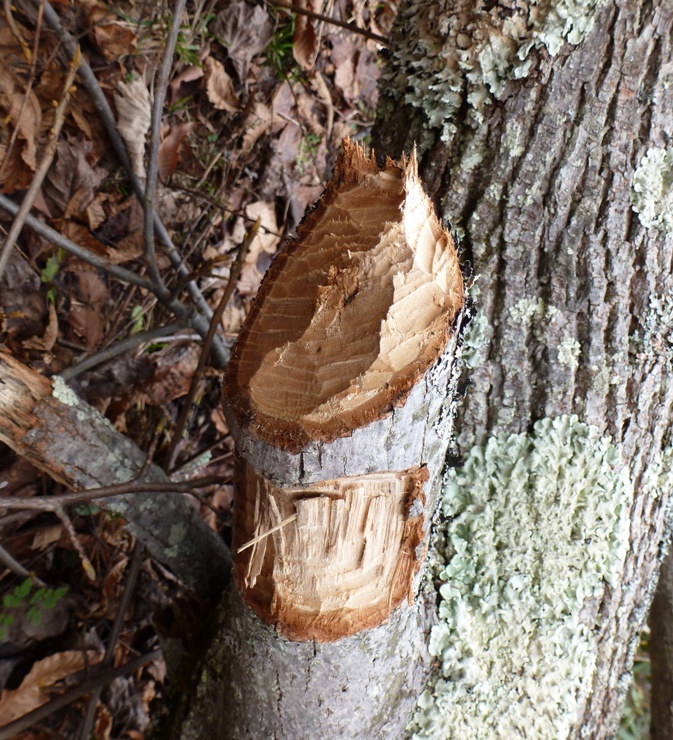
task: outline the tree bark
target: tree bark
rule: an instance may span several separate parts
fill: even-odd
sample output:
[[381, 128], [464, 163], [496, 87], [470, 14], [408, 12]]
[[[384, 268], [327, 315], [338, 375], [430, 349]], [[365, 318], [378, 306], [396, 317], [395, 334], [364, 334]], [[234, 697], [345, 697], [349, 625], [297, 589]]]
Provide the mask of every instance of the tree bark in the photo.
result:
[[[55, 479], [76, 491], [134, 481], [146, 465], [145, 455], [136, 445], [118, 431], [99, 413], [83, 401], [58, 377], [52, 382], [4, 353], [0, 353], [0, 440]], [[203, 596], [216, 596], [228, 579], [230, 559], [226, 546], [203, 522], [182, 494], [160, 493], [148, 495], [117, 496], [100, 500], [100, 505], [121, 515], [128, 523], [129, 530], [145, 545], [152, 556], [170, 568]], [[148, 482], [167, 481], [167, 476], [154, 464], [148, 466], [141, 480]]]
[[[457, 421], [463, 454], [483, 450], [507, 434], [534, 436], [534, 423], [574, 414], [598, 435], [610, 435], [633, 488], [626, 555], [611, 586], [606, 583], [598, 600], [587, 599], [583, 618], [596, 635], [594, 670], [576, 693], [567, 737], [610, 738], [615, 731], [636, 648], [657, 577], [662, 539], [671, 526], [666, 513], [671, 493], [669, 428], [671, 424], [671, 265], [673, 238], [664, 214], [668, 186], [655, 188], [654, 203], [646, 203], [649, 184], [633, 187], [647, 172], [643, 159], [651, 149], [661, 158], [669, 139], [673, 92], [670, 84], [672, 13], [670, 3], [622, 1], [587, 9], [590, 32], [582, 39], [581, 20], [565, 14], [573, 46], [540, 41], [553, 35], [553, 13], [570, 7], [558, 1], [540, 12], [517, 37], [512, 28], [526, 13], [522, 3], [485, 9], [471, 0], [401, 4], [384, 80], [374, 145], [393, 156], [420, 142], [420, 173], [444, 216], [460, 234], [463, 261], [471, 265], [477, 280], [480, 336], [474, 335], [479, 361], [470, 373], [471, 386]], [[542, 704], [521, 717], [520, 737], [531, 736]], [[485, 706], [481, 728], [493, 727], [484, 715], [501, 713], [493, 691]], [[496, 683], [514, 681], [519, 667], [514, 664]], [[552, 531], [547, 534], [549, 549], [557, 542]]]

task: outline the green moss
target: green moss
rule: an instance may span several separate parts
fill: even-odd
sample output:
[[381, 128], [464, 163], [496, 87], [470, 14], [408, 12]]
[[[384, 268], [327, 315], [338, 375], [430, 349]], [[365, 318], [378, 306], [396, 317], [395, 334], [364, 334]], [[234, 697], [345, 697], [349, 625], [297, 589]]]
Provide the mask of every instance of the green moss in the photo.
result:
[[532, 49], [545, 49], [552, 56], [557, 55], [564, 43], [579, 44], [593, 27], [596, 8], [603, 0], [513, 0], [507, 3], [480, 4], [458, 0], [419, 0], [401, 7], [397, 23], [405, 32], [396, 39], [392, 61], [382, 79], [381, 89], [396, 88], [405, 103], [423, 110], [430, 128], [440, 130], [443, 140], [448, 141], [456, 130], [452, 119], [465, 101], [478, 122], [485, 105], [502, 96], [508, 82], [526, 77], [532, 68]]
[[595, 635], [591, 605], [618, 576], [628, 540], [627, 514], [634, 489], [616, 447], [573, 415], [538, 421], [532, 434], [494, 436], [485, 447], [474, 447], [466, 457], [464, 467], [448, 472], [443, 495], [443, 512], [448, 520], [443, 564], [437, 575], [441, 581], [440, 623], [431, 631], [430, 652], [441, 663], [441, 676], [421, 695], [413, 726], [415, 738], [565, 738], [594, 673]]
[[655, 229], [668, 235], [673, 234], [673, 148], [650, 148], [635, 172], [632, 186], [631, 197], [633, 209], [638, 215], [643, 226], [649, 229]]

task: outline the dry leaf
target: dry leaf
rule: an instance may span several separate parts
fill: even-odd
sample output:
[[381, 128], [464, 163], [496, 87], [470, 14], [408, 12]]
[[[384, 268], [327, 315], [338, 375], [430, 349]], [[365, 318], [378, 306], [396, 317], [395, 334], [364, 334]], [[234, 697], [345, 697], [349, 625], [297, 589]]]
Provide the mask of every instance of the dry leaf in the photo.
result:
[[187, 88], [190, 82], [196, 81], [204, 76], [204, 69], [200, 66], [192, 65], [187, 67], [170, 82], [169, 87], [171, 105], [180, 100], [185, 94], [185, 88]]
[[244, 153], [250, 152], [258, 139], [265, 133], [270, 130], [275, 120], [272, 112], [270, 108], [261, 102], [256, 101], [252, 112], [248, 115], [243, 123], [244, 134], [241, 148]]
[[48, 307], [48, 323], [41, 338], [35, 337], [30, 338], [23, 342], [23, 346], [29, 349], [34, 349], [49, 352], [53, 349], [55, 343], [58, 336], [58, 320], [55, 308], [53, 304], [49, 302]]
[[[298, 64], [305, 70], [309, 70], [313, 68], [318, 51], [318, 39], [315, 28], [311, 19], [306, 16], [297, 14], [295, 21], [295, 29], [293, 39], [293, 55]], [[314, 7], [314, 3], [309, 0], [297, 0], [298, 7], [313, 12], [318, 12], [318, 8]]]
[[43, 188], [44, 195], [48, 202], [56, 205], [56, 211], [65, 215], [86, 218], [85, 211], [95, 198], [101, 184], [109, 173], [102, 167], [92, 167], [89, 161], [91, 154], [92, 146], [90, 141], [81, 138], [63, 137], [58, 144], [56, 160], [49, 170]]
[[31, 545], [31, 549], [38, 550], [59, 540], [63, 529], [61, 523], [48, 526], [44, 526], [37, 530], [33, 538]]
[[206, 90], [208, 98], [215, 108], [219, 110], [224, 110], [230, 113], [236, 113], [240, 106], [240, 101], [235, 91], [233, 82], [231, 78], [227, 73], [223, 65], [216, 59], [210, 57], [205, 60], [205, 74]]
[[130, 156], [134, 174], [143, 179], [147, 176], [144, 163], [145, 139], [151, 123], [151, 106], [149, 92], [141, 78], [136, 75], [128, 82], [119, 82], [114, 96], [118, 114], [117, 127], [125, 142]]
[[246, 258], [246, 262], [251, 263], [257, 263], [259, 256], [263, 251], [270, 255], [274, 255], [280, 242], [279, 229], [276, 219], [275, 207], [273, 203], [258, 201], [246, 206], [245, 210], [246, 214], [251, 221], [256, 221], [259, 217], [261, 222], [259, 231], [252, 241]]
[[224, 10], [219, 12], [211, 27], [214, 35], [224, 41], [229, 57], [233, 63], [241, 84], [246, 85], [250, 62], [254, 56], [261, 53], [266, 47], [273, 35], [273, 27], [268, 14], [264, 9], [257, 5], [253, 6], [243, 1], [230, 3]]
[[[39, 101], [33, 91], [26, 97], [13, 71], [21, 68], [25, 61], [19, 46], [6, 26], [0, 26], [0, 47], [3, 51], [3, 62], [0, 66], [0, 117], [7, 128], [5, 135], [0, 137], [0, 167], [2, 171], [0, 182], [0, 192], [10, 193], [17, 189], [25, 188], [32, 178], [36, 163], [36, 140], [39, 134], [42, 116]], [[18, 128], [18, 135], [11, 150], [6, 147], [11, 139], [7, 131]]]
[[[12, 690], [4, 690], [0, 696], [0, 726], [8, 723], [44, 704], [50, 699], [48, 689], [62, 679], [84, 668], [86, 664], [85, 660], [84, 651], [73, 650], [57, 653], [35, 663], [31, 670], [22, 682], [18, 689]], [[102, 653], [90, 649], [87, 653], [89, 666], [102, 661]]]
[[160, 144], [158, 157], [159, 175], [162, 181], [166, 181], [174, 172], [180, 159], [181, 151], [186, 142], [188, 134], [196, 128], [197, 123], [192, 121], [179, 124], [171, 128], [169, 133]]

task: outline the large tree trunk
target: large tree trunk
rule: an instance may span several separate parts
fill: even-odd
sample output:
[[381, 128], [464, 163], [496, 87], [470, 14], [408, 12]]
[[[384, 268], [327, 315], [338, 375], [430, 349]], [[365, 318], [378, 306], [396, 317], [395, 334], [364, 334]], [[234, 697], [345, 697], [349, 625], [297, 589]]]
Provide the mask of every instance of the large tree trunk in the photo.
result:
[[[385, 76], [375, 144], [393, 156], [418, 142], [421, 174], [442, 212], [461, 236], [463, 261], [472, 265], [480, 314], [474, 324], [471, 386], [457, 422], [467, 467], [450, 482], [451, 495], [490, 486], [481, 499], [482, 515], [473, 515], [468, 504], [446, 505], [474, 535], [465, 555], [483, 568], [469, 576], [455, 557], [445, 573], [444, 618], [433, 647], [445, 679], [426, 695], [418, 720], [429, 736], [441, 726], [446, 737], [494, 736], [612, 737], [639, 637], [656, 582], [671, 490], [671, 363], [673, 347], [671, 164], [667, 153], [673, 104], [672, 6], [666, 2], [623, 1], [593, 7], [554, 2], [544, 5], [516, 3], [403, 2]], [[582, 577], [573, 582], [592, 586], [568, 599], [564, 571], [579, 568], [596, 543], [596, 529], [575, 542], [564, 567], [562, 552], [574, 539], [568, 510], [597, 508], [603, 500], [614, 509], [627, 506], [621, 552], [604, 550], [613, 572], [604, 570], [598, 582]], [[499, 611], [491, 609], [489, 562], [512, 546], [516, 557], [498, 556], [505, 583], [518, 562], [524, 587], [515, 601], [500, 594]], [[525, 546], [517, 548], [499, 518], [514, 510]], [[549, 612], [544, 589], [556, 588], [558, 610], [572, 613], [574, 621]], [[451, 579], [461, 576], [483, 596], [471, 599]], [[465, 543], [453, 522], [448, 528], [453, 541]], [[497, 656], [503, 633], [513, 646]], [[553, 472], [557, 455], [563, 455], [562, 476]], [[587, 670], [569, 670], [571, 660], [584, 661]], [[473, 702], [464, 712], [451, 709], [460, 700]], [[565, 703], [565, 709], [549, 698], [549, 686]], [[482, 635], [470, 626], [470, 619], [484, 622]], [[556, 45], [563, 32], [573, 44]], [[529, 573], [532, 555], [541, 572]], [[624, 471], [611, 479], [608, 469]]]

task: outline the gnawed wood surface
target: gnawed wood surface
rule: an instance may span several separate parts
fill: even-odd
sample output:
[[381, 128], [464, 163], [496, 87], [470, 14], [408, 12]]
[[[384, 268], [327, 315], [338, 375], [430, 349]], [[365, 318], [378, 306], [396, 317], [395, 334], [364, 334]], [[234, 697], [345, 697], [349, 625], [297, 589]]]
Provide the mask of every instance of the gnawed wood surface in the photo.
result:
[[244, 532], [254, 532], [258, 541], [236, 560], [237, 583], [245, 595], [245, 599], [265, 622], [277, 625], [280, 633], [291, 639], [329, 641], [381, 624], [404, 600], [412, 602], [414, 597], [414, 579], [420, 568], [426, 549], [425, 496], [422, 487], [428, 476], [426, 468], [323, 481], [316, 485], [279, 489], [244, 467], [241, 483], [252, 488], [241, 499], [234, 516], [234, 553], [243, 543]]
[[[285, 246], [264, 278], [258, 299], [241, 332], [225, 377], [225, 413], [237, 446], [238, 472], [235, 494], [235, 557], [237, 582], [260, 617], [294, 639], [335, 640], [381, 623], [404, 599], [413, 600], [413, 579], [423, 560], [437, 498], [437, 484], [450, 438], [454, 399], [447, 393], [454, 366], [456, 317], [464, 304], [464, 288], [453, 240], [439, 222], [419, 180], [414, 155], [399, 164], [388, 159], [382, 170], [360, 147], [347, 140], [324, 196], [300, 228], [298, 240]], [[243, 545], [254, 540], [253, 547], [237, 552]]]
[[[146, 456], [134, 443], [117, 431], [100, 413], [80, 399], [59, 378], [52, 382], [19, 362], [6, 353], [0, 353], [0, 440], [54, 478], [75, 491], [134, 481], [146, 463]], [[98, 504], [121, 515], [128, 523], [129, 530], [147, 547], [150, 554], [203, 594], [212, 595], [222, 589], [229, 577], [230, 557], [225, 545], [201, 520], [183, 495], [172, 493], [118, 496], [101, 500]], [[141, 480], [149, 482], [164, 481], [168, 477], [155, 465], [150, 465]]]

